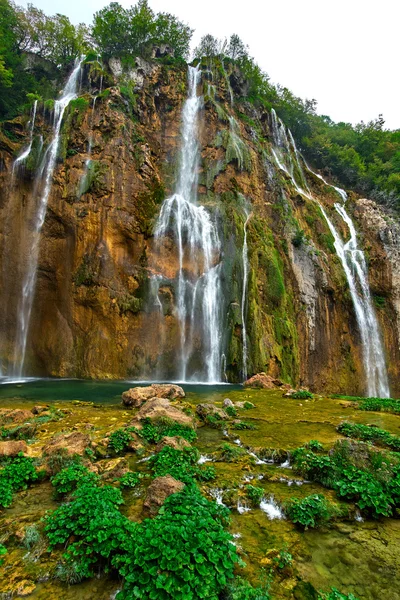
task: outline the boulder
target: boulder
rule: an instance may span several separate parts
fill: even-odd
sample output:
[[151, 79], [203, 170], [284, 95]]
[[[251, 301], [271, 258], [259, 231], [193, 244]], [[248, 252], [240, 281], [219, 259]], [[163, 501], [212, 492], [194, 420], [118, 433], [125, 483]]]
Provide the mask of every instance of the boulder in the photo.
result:
[[68, 455], [72, 455], [76, 454], [82, 456], [90, 442], [89, 435], [78, 432], [73, 432], [69, 434], [62, 434], [55, 437], [43, 447], [43, 455], [52, 455], [57, 453], [61, 450], [65, 450]]
[[185, 447], [189, 447], [192, 445], [186, 440], [180, 436], [164, 436], [161, 441], [157, 444], [156, 448], [156, 452], [160, 452], [166, 445], [172, 448], [177, 450], [181, 450]]
[[141, 420], [147, 418], [151, 419], [168, 418], [183, 425], [193, 427], [193, 419], [181, 410], [171, 405], [169, 399], [155, 397], [147, 401], [140, 409], [131, 425], [137, 426]]
[[[244, 382], [244, 386], [253, 388], [270, 389], [274, 389], [275, 387], [279, 387], [283, 383], [278, 380], [270, 376], [263, 372], [253, 376]], [[278, 385], [274, 382], [279, 382], [280, 385]]]
[[144, 503], [144, 507], [150, 509], [151, 512], [156, 512], [163, 504], [167, 497], [175, 493], [179, 492], [184, 488], [185, 484], [169, 475], [165, 476], [155, 478], [148, 488], [147, 491]]
[[110, 482], [121, 477], [126, 474], [129, 470], [128, 462], [125, 458], [119, 457], [111, 460], [103, 461], [99, 465], [101, 472], [101, 476], [103, 480]]
[[43, 413], [44, 412], [48, 411], [49, 408], [47, 404], [47, 406], [39, 405], [33, 407], [32, 412], [35, 415], [39, 415]]
[[227, 407], [232, 407], [232, 408], [234, 407], [234, 403], [228, 398], [225, 398], [223, 402], [223, 406], [226, 408]]
[[5, 424], [19, 424], [33, 419], [33, 415], [30, 410], [22, 409], [0, 409], [0, 423]]
[[291, 388], [287, 390], [286, 393], [283, 394], [283, 397], [287, 397], [288, 398], [292, 397], [293, 394], [297, 391]]
[[13, 457], [17, 456], [21, 452], [26, 453], [28, 449], [27, 445], [25, 441], [20, 440], [18, 441], [8, 441], [0, 442], [0, 457]]
[[185, 397], [185, 392], [181, 387], [173, 384], [152, 384], [151, 386], [143, 387], [138, 387], [132, 388], [122, 394], [122, 403], [128, 407], [139, 407], [147, 400], [155, 397], [173, 399]]
[[[255, 408], [255, 406], [252, 402], [246, 401], [237, 401], [239, 402], [235, 402], [234, 406], [236, 407], [234, 408], [239, 408], [241, 409], [246, 408], [246, 406], [245, 405], [251, 405], [251, 409], [252, 408]], [[248, 406], [247, 406], [249, 409], [250, 407]]]
[[229, 419], [229, 415], [222, 409], [217, 407], [212, 404], [206, 403], [204, 404], [199, 404], [196, 408], [196, 412], [200, 419], [205, 420], [207, 416], [212, 416], [218, 418], [222, 420]]

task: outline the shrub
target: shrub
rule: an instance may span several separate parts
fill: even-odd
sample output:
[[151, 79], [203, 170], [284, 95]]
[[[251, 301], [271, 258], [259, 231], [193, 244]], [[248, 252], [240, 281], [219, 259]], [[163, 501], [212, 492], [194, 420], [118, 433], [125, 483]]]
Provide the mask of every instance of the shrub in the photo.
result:
[[2, 558], [7, 552], [7, 550], [3, 544], [0, 544], [0, 567], [3, 564], [4, 560], [4, 558]]
[[177, 450], [166, 445], [162, 450], [151, 459], [152, 467], [155, 477], [164, 476], [168, 474], [178, 480], [188, 483], [192, 482], [199, 469], [197, 465], [199, 457], [199, 451], [195, 448], [183, 448], [183, 450]]
[[295, 392], [289, 396], [294, 399], [311, 399], [313, 398], [313, 394], [310, 392], [306, 390], [299, 390]]
[[249, 410], [255, 408], [255, 405], [253, 403], [246, 401], [243, 406], [244, 409]]
[[381, 446], [390, 448], [396, 451], [400, 451], [400, 437], [391, 434], [386, 430], [375, 427], [345, 422], [338, 426], [337, 430], [345, 436], [366, 441], [371, 441]]
[[226, 406], [228, 407], [225, 407], [225, 411], [228, 415], [232, 417], [236, 417], [238, 415], [237, 411], [234, 407], [230, 406]]
[[113, 432], [109, 437], [108, 446], [115, 454], [119, 454], [126, 450], [129, 443], [133, 440], [132, 431], [130, 428], [123, 429], [121, 428]]
[[29, 526], [25, 529], [25, 533], [23, 541], [23, 545], [30, 551], [32, 548], [34, 546], [40, 541], [41, 537], [40, 533], [36, 525], [35, 526], [34, 524]]
[[142, 429], [137, 431], [137, 434], [150, 443], [157, 443], [165, 436], [179, 436], [191, 443], [197, 439], [197, 435], [193, 428], [175, 422], [170, 419], [165, 418], [157, 421], [152, 421], [149, 419], [144, 419], [142, 422]]
[[100, 478], [96, 474], [89, 471], [83, 464], [76, 463], [59, 472], [58, 474], [51, 478], [51, 482], [55, 489], [56, 495], [60, 496], [71, 492], [83, 483], [92, 485], [96, 485]]
[[323, 451], [323, 446], [319, 441], [315, 440], [310, 440], [306, 445], [307, 448], [314, 452], [318, 452]]
[[254, 430], [256, 429], [255, 425], [243, 421], [239, 421], [239, 422], [234, 424], [232, 427], [232, 429], [237, 430]]
[[301, 525], [306, 529], [309, 527], [316, 527], [328, 521], [332, 515], [333, 511], [328, 502], [322, 494], [314, 494], [301, 499], [291, 498], [285, 505], [285, 511], [288, 517], [293, 523]]
[[271, 584], [271, 577], [266, 577], [264, 582], [260, 583], [260, 585], [255, 588], [247, 581], [240, 577], [235, 577], [232, 583], [229, 584], [227, 590], [227, 600], [270, 600], [271, 598], [269, 591]]
[[244, 450], [242, 448], [225, 443], [220, 446], [221, 455], [221, 459], [226, 462], [235, 462], [245, 454]]
[[283, 548], [285, 549], [280, 550], [278, 554], [273, 560], [273, 562], [278, 569], [284, 569], [287, 567], [291, 567], [293, 562], [293, 556], [287, 550], [287, 548]]
[[263, 488], [250, 485], [247, 485], [245, 489], [246, 494], [254, 506], [259, 506], [263, 496], [264, 496], [264, 492]]
[[6, 464], [4, 468], [0, 470], [0, 506], [6, 508], [11, 505], [12, 501], [13, 493], [27, 488], [29, 483], [37, 480], [38, 478], [32, 459], [24, 457], [22, 453], [21, 453]]
[[83, 578], [94, 576], [95, 568], [102, 565], [109, 566], [117, 555], [124, 552], [136, 526], [119, 512], [118, 506], [122, 504], [123, 500], [120, 490], [109, 486], [100, 487], [89, 485], [82, 485], [72, 495], [72, 501], [61, 506], [45, 518], [45, 531], [48, 537], [51, 550], [58, 545], [62, 545], [68, 549], [63, 557], [68, 566], [69, 578], [78, 581]]
[[352, 594], [347, 595], [336, 589], [337, 588], [332, 587], [330, 592], [325, 593], [321, 592], [319, 596], [320, 600], [359, 600]]
[[396, 414], [400, 414], [400, 400], [391, 399], [375, 398], [354, 398], [352, 399], [359, 402], [359, 409], [365, 411], [379, 411], [392, 413]]
[[126, 578], [123, 590], [117, 596], [117, 600], [146, 599], [160, 600], [170, 598], [176, 600], [215, 599], [219, 595], [233, 577], [234, 566], [239, 561], [235, 546], [231, 543], [232, 537], [224, 528], [228, 521], [229, 510], [205, 499], [195, 487], [187, 486], [183, 491], [168, 498], [155, 518], [147, 519], [137, 526], [134, 538], [131, 539], [127, 553], [116, 561], [120, 574]]
[[138, 473], [134, 472], [128, 472], [123, 475], [123, 476], [119, 478], [120, 486], [123, 488], [133, 488], [139, 485], [140, 484], [140, 480], [142, 477], [142, 475]]

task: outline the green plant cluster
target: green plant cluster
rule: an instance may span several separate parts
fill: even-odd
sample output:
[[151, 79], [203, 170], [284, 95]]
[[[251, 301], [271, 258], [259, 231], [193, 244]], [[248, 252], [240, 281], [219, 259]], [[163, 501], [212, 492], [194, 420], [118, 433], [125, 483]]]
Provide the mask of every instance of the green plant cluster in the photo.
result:
[[400, 400], [388, 398], [353, 398], [353, 400], [359, 402], [359, 409], [365, 411], [387, 412], [395, 414], [400, 414]]
[[99, 477], [94, 473], [89, 471], [89, 469], [82, 464], [78, 463], [75, 463], [59, 472], [51, 478], [51, 482], [55, 489], [55, 492], [57, 496], [68, 494], [75, 490], [83, 482], [94, 485], [98, 483]]
[[2, 544], [0, 544], [0, 567], [3, 564], [4, 560], [5, 559], [1, 557], [4, 557], [7, 552], [7, 551], [6, 547]]
[[108, 443], [108, 447], [116, 454], [120, 454], [127, 450], [129, 444], [133, 438], [132, 434], [136, 432], [136, 428], [132, 427], [125, 428], [120, 428], [110, 434]]
[[253, 506], [258, 507], [264, 495], [264, 491], [263, 488], [251, 485], [247, 485], [245, 489], [246, 496], [248, 497], [251, 502]]
[[400, 460], [392, 453], [377, 452], [364, 444], [355, 442], [351, 444], [345, 440], [337, 443], [329, 455], [316, 454], [303, 447], [297, 449], [292, 453], [293, 465], [294, 470], [306, 477], [336, 491], [339, 498], [353, 502], [362, 510], [374, 517], [390, 516], [395, 508], [400, 507]]
[[236, 462], [246, 454], [244, 450], [238, 446], [234, 446], [230, 444], [225, 442], [219, 448], [221, 460], [227, 462]]
[[301, 499], [296, 498], [292, 498], [284, 505], [285, 513], [292, 522], [300, 525], [306, 529], [310, 527], [315, 528], [327, 522], [335, 514], [335, 510], [322, 494], [313, 494]]
[[243, 421], [237, 421], [239, 422], [235, 422], [232, 426], [232, 429], [237, 430], [255, 430], [256, 428], [257, 427], [253, 424]]
[[271, 585], [271, 577], [267, 575], [261, 583], [255, 587], [254, 587], [246, 580], [240, 577], [236, 577], [228, 586], [226, 597], [227, 600], [270, 600], [271, 596], [269, 592]]
[[133, 488], [138, 486], [142, 477], [142, 475], [136, 472], [133, 472], [129, 471], [119, 478], [119, 482], [121, 487], [124, 488]]
[[192, 483], [194, 479], [198, 479], [209, 480], [215, 478], [215, 470], [212, 466], [204, 467], [198, 465], [198, 461], [200, 456], [199, 452], [196, 448], [190, 447], [186, 447], [180, 450], [165, 446], [162, 450], [151, 458], [151, 465], [155, 477], [170, 475], [176, 479], [186, 483]]
[[52, 407], [50, 407], [46, 414], [33, 416], [27, 423], [12, 425], [3, 425], [0, 429], [0, 438], [7, 439], [28, 440], [33, 439], [37, 430], [38, 426], [40, 426], [51, 421], [57, 421], [63, 417], [63, 413]]
[[359, 600], [352, 594], [345, 594], [336, 589], [337, 588], [332, 587], [330, 592], [320, 592], [319, 599], [322, 600]]
[[31, 458], [24, 457], [21, 452], [17, 457], [10, 459], [0, 471], [0, 507], [6, 508], [11, 505], [13, 497], [13, 493], [27, 488], [29, 483], [36, 481], [38, 477], [33, 461]]
[[171, 419], [165, 418], [157, 420], [151, 420], [147, 418], [141, 422], [143, 428], [137, 431], [138, 435], [150, 443], [158, 443], [163, 437], [168, 436], [170, 437], [179, 436], [192, 443], [197, 439], [197, 435], [194, 429], [188, 426], [183, 425], [173, 421]]
[[295, 392], [289, 396], [294, 399], [311, 399], [313, 398], [313, 394], [307, 390], [299, 390]]
[[379, 428], [375, 426], [368, 426], [360, 424], [356, 424], [347, 422], [343, 422], [337, 428], [338, 432], [350, 438], [353, 438], [365, 441], [370, 441], [380, 446], [386, 447], [392, 450], [400, 452], [400, 437], [389, 433], [388, 431]]

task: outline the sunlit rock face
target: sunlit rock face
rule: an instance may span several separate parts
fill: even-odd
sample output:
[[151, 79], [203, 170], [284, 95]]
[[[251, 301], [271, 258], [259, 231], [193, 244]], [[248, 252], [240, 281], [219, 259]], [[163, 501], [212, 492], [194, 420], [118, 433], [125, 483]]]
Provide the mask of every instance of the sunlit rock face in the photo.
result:
[[[182, 325], [178, 313], [178, 277], [180, 269], [188, 282], [195, 282], [206, 268], [204, 254], [198, 245], [182, 254], [181, 266], [175, 237], [170, 230], [159, 238], [154, 235], [163, 202], [176, 192], [182, 144], [182, 111], [188, 95], [187, 68], [140, 62], [126, 74], [118, 61], [111, 67], [101, 90], [99, 80], [90, 81], [87, 67], [83, 71], [81, 92], [87, 103], [69, 105], [61, 130], [62, 139], [41, 234], [36, 285], [26, 351], [25, 374], [109, 378], [156, 379], [179, 379], [176, 366], [182, 358]], [[221, 333], [217, 380], [242, 381], [243, 375], [264, 372], [287, 382], [326, 391], [365, 394], [365, 386], [360, 335], [342, 266], [336, 255], [329, 229], [317, 205], [294, 188], [288, 175], [278, 168], [271, 151], [273, 141], [271, 117], [236, 99], [236, 88], [228, 89], [228, 82], [238, 79], [207, 73], [207, 65], [201, 65], [197, 93], [202, 99], [197, 131], [199, 151], [196, 182], [197, 203], [205, 208], [218, 233], [219, 243], [212, 248], [208, 268], [221, 264], [219, 314]], [[31, 153], [24, 169], [12, 174], [14, 158], [29, 141], [28, 117], [14, 120], [15, 141], [0, 137], [0, 231], [2, 244], [0, 342], [3, 373], [7, 374], [14, 359], [18, 304], [27, 257], [29, 235], [37, 204], [33, 181], [51, 133], [51, 115], [38, 105]], [[392, 396], [399, 393], [400, 290], [397, 225], [386, 223], [384, 213], [369, 202], [350, 195], [347, 207], [360, 234], [360, 246], [368, 253], [369, 276], [386, 355]], [[200, 317], [191, 328], [188, 314], [184, 329], [192, 344], [185, 379], [205, 379], [204, 354], [207, 343]], [[337, 194], [316, 177], [306, 173], [308, 187], [332, 217]], [[248, 277], [243, 304], [244, 258], [244, 223], [247, 234]], [[334, 221], [344, 240], [350, 235], [339, 219]], [[243, 369], [243, 329], [247, 338], [246, 369]], [[134, 95], [125, 94], [125, 83], [129, 81]]]

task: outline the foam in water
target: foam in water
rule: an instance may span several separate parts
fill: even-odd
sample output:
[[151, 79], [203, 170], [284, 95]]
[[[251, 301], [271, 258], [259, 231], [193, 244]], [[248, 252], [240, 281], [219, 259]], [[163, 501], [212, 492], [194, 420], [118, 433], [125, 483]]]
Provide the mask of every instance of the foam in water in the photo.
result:
[[[169, 234], [173, 236], [178, 252], [179, 267], [175, 283], [176, 303], [175, 314], [179, 322], [180, 338], [180, 353], [177, 377], [181, 381], [186, 382], [193, 374], [189, 372], [189, 363], [194, 351], [195, 332], [200, 326], [202, 349], [202, 364], [200, 381], [209, 382], [219, 382], [221, 378], [221, 344], [222, 340], [221, 321], [221, 267], [220, 258], [221, 246], [217, 228], [206, 208], [197, 204], [197, 192], [199, 157], [198, 128], [198, 117], [202, 104], [202, 97], [197, 95], [197, 87], [200, 80], [199, 68], [189, 67], [188, 77], [189, 83], [189, 93], [183, 109], [182, 142], [178, 182], [175, 193], [164, 201], [156, 226], [155, 235], [158, 240]], [[188, 257], [195, 272], [188, 275], [183, 264]]]
[[279, 519], [279, 520], [284, 519], [284, 515], [281, 509], [276, 502], [272, 495], [268, 498], [262, 500], [260, 504], [260, 508], [263, 512], [267, 514], [267, 515], [270, 520]]
[[53, 136], [45, 155], [35, 183], [35, 194], [38, 198], [38, 203], [33, 222], [30, 245], [27, 255], [27, 269], [23, 281], [21, 297], [19, 302], [13, 373], [14, 377], [21, 377], [23, 371], [25, 359], [27, 339], [36, 283], [40, 236], [46, 214], [48, 201], [52, 185], [52, 180], [60, 142], [60, 133], [62, 121], [65, 110], [69, 104], [76, 96], [79, 75], [81, 68], [81, 61], [76, 61], [75, 67], [70, 76], [59, 100], [55, 101], [54, 112], [54, 123]]
[[[307, 184], [301, 164], [301, 159], [290, 131], [287, 135], [285, 126], [272, 108], [271, 114], [272, 130], [274, 147], [272, 151], [277, 166], [289, 176], [296, 190], [301, 194], [318, 203], [324, 217], [333, 236], [336, 252], [342, 264], [348, 284], [361, 336], [364, 368], [366, 380], [367, 396], [390, 397], [390, 393], [383, 346], [380, 335], [379, 327], [373, 306], [368, 279], [368, 271], [363, 251], [358, 248], [356, 231], [353, 222], [345, 209], [344, 205], [335, 204], [335, 209], [346, 224], [350, 233], [350, 239], [345, 244], [322, 205], [313, 197]], [[324, 178], [310, 169], [306, 163], [307, 170], [314, 174], [326, 184], [334, 188], [344, 203], [347, 198], [346, 192], [342, 189], [327, 183]]]

